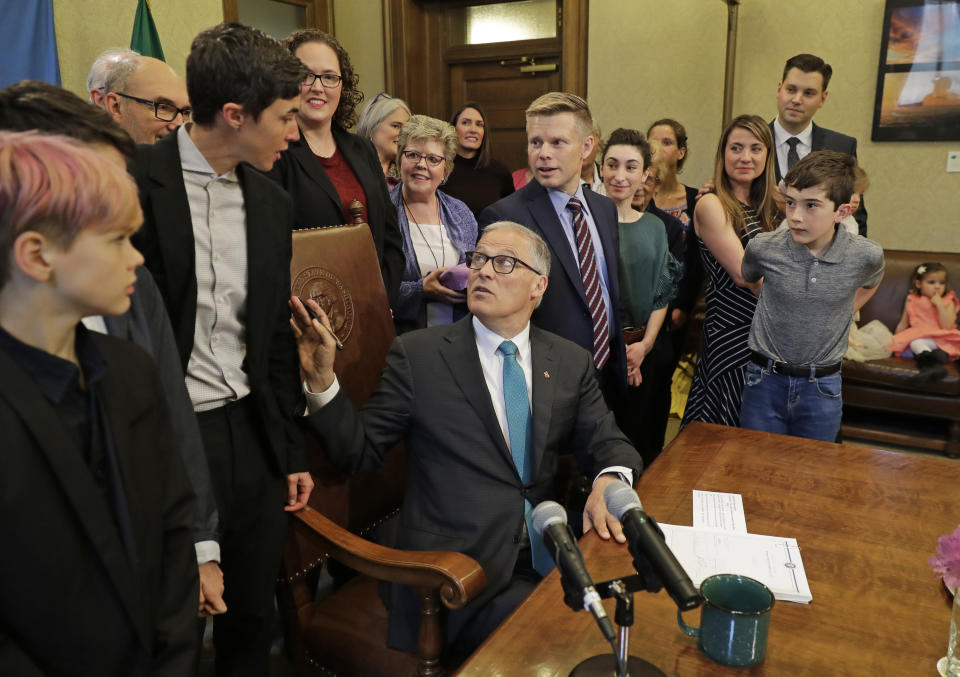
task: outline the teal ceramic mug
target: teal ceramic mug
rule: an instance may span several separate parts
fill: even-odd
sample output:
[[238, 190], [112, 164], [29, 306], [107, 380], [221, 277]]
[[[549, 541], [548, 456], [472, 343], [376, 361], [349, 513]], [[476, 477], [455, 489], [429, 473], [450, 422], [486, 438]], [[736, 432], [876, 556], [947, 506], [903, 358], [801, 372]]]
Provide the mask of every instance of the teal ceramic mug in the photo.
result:
[[687, 635], [698, 638], [698, 647], [706, 656], [723, 665], [733, 667], [749, 667], [761, 663], [764, 658], [771, 612], [774, 602], [774, 595], [764, 584], [751, 578], [735, 574], [717, 574], [704, 579], [699, 589], [704, 600], [702, 607], [700, 628], [692, 627], [685, 623], [679, 610], [677, 614], [678, 624]]

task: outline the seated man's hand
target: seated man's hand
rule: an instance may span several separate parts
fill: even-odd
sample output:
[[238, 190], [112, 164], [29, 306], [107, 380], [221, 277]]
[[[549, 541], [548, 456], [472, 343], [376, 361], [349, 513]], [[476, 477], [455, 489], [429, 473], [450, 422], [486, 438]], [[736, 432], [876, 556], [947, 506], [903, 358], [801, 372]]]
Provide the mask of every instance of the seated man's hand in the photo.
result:
[[227, 612], [227, 607], [223, 599], [224, 587], [223, 573], [215, 560], [199, 565], [200, 592], [198, 616], [203, 617], [221, 614]]
[[311, 392], [320, 393], [330, 387], [335, 377], [333, 369], [336, 350], [336, 341], [332, 334], [332, 328], [326, 314], [317, 302], [311, 299], [306, 302], [319, 319], [312, 319], [301, 301], [298, 297], [291, 297], [288, 303], [291, 311], [290, 325], [296, 338], [300, 365]]
[[606, 541], [612, 534], [617, 543], [625, 543], [626, 539], [620, 522], [607, 510], [603, 494], [605, 489], [611, 482], [620, 481], [620, 477], [613, 473], [606, 473], [599, 476], [595, 481], [591, 492], [587, 499], [583, 515], [583, 528], [584, 534], [594, 528], [599, 536]]

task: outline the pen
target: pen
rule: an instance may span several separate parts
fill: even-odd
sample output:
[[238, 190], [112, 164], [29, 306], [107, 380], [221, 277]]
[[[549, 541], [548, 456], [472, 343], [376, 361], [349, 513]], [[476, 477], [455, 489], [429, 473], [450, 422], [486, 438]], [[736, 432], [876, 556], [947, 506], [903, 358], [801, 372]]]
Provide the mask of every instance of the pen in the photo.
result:
[[[319, 317], [313, 309], [308, 305], [306, 300], [302, 297], [298, 297], [301, 303], [308, 313], [311, 318], [319, 321]], [[321, 322], [319, 322], [334, 339], [338, 350], [343, 350], [344, 346], [340, 340], [334, 332]]]

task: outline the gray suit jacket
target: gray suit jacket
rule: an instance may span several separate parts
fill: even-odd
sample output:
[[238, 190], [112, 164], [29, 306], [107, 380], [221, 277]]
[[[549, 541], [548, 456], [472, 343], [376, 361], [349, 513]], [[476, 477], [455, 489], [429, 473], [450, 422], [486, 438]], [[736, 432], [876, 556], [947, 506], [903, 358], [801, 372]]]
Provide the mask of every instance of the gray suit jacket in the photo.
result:
[[148, 269], [142, 266], [137, 269], [137, 280], [129, 311], [121, 315], [104, 318], [108, 333], [112, 336], [130, 341], [142, 347], [156, 362], [161, 384], [168, 403], [174, 435], [173, 442], [180, 451], [193, 489], [198, 498], [197, 513], [192, 529], [194, 542], [218, 540], [218, 514], [205, 453], [196, 417], [183, 378], [183, 371], [170, 322], [159, 291]]
[[[353, 407], [343, 390], [326, 406], [305, 419], [336, 464], [352, 473], [378, 466], [395, 443], [404, 441], [407, 457], [405, 498], [398, 518], [395, 546], [402, 549], [459, 551], [476, 559], [486, 572], [487, 590], [463, 610], [470, 614], [507, 586], [517, 560], [524, 518], [524, 498], [535, 504], [551, 498], [559, 454], [574, 453], [583, 472], [596, 474], [613, 465], [629, 467], [638, 474], [643, 461], [616, 426], [597, 385], [590, 353], [571, 342], [531, 325], [530, 334], [532, 352], [533, 482], [523, 486], [497, 419], [483, 376], [470, 315], [456, 323], [403, 334], [393, 342], [378, 388], [359, 412]], [[392, 586], [389, 644], [410, 651], [416, 648], [420, 608], [402, 586]]]
[[[813, 123], [812, 137], [811, 142], [812, 151], [823, 150], [832, 150], [848, 154], [857, 157], [857, 142], [856, 138], [828, 129], [819, 126]], [[861, 196], [860, 206], [853, 216], [859, 225], [859, 234], [865, 237], [867, 233], [867, 212], [865, 206], [865, 202]], [[777, 184], [782, 180], [781, 168], [778, 162], [775, 167]], [[775, 136], [773, 120], [770, 124], [771, 134]]]

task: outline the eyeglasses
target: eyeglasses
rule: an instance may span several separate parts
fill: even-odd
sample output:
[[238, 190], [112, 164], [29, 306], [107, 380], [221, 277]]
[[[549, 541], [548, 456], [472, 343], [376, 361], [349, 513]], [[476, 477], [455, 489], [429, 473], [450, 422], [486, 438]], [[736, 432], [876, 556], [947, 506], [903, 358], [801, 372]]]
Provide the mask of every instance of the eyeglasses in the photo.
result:
[[466, 263], [468, 267], [474, 270], [481, 270], [485, 265], [487, 261], [491, 261], [495, 272], [501, 274], [509, 274], [513, 272], [517, 264], [519, 264], [529, 269], [538, 275], [542, 273], [517, 257], [506, 255], [501, 255], [491, 256], [475, 251], [465, 252]]
[[371, 106], [377, 103], [377, 101], [381, 99], [385, 99], [389, 100], [395, 98], [391, 96], [391, 95], [384, 91], [381, 91], [375, 96], [370, 105]]
[[425, 159], [427, 164], [432, 167], [437, 167], [445, 161], [445, 157], [433, 154], [425, 154], [412, 150], [404, 150], [402, 154], [405, 159], [415, 164], [420, 164], [421, 159]]
[[165, 122], [170, 122], [176, 119], [177, 115], [181, 115], [185, 121], [191, 117], [193, 108], [189, 107], [179, 108], [172, 104], [154, 101], [141, 98], [119, 92], [114, 92], [119, 96], [129, 99], [141, 104], [153, 107], [155, 118]]
[[340, 85], [343, 78], [341, 75], [333, 73], [324, 73], [320, 74], [314, 73], [309, 73], [302, 82], [302, 87], [312, 87], [318, 78], [324, 88], [335, 88]]

